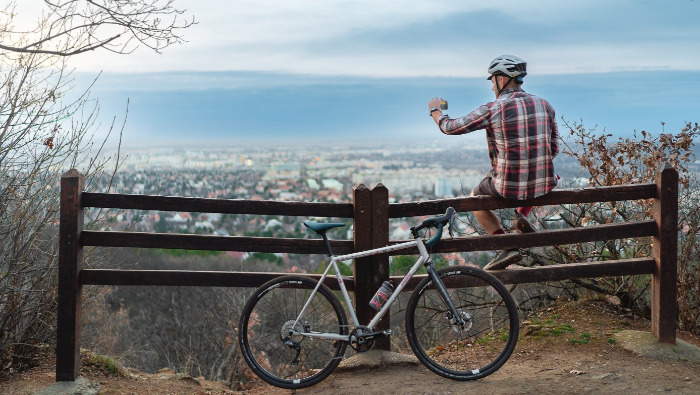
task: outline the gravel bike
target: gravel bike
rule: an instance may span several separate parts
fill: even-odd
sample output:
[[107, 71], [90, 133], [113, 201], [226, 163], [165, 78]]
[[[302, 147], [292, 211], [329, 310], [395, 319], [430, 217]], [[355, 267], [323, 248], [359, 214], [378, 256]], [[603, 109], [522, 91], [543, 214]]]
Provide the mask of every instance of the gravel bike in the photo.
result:
[[[392, 335], [390, 330], [374, 330], [377, 324], [417, 270], [424, 266], [428, 274], [411, 293], [405, 312], [405, 331], [411, 348], [417, 357], [427, 368], [444, 377], [456, 380], [473, 380], [482, 378], [498, 370], [509, 358], [517, 342], [519, 327], [518, 310], [513, 298], [504, 285], [492, 275], [478, 268], [469, 266], [450, 266], [437, 270], [431, 260], [428, 249], [438, 244], [448, 223], [451, 236], [454, 210], [451, 206], [445, 214], [424, 220], [410, 231], [414, 240], [384, 247], [338, 256], [333, 254], [326, 234], [327, 230], [346, 225], [342, 223], [303, 222], [306, 226], [322, 237], [328, 250], [329, 262], [319, 281], [303, 276], [281, 276], [260, 286], [248, 300], [242, 312], [239, 329], [239, 343], [245, 360], [255, 374], [271, 385], [288, 389], [298, 389], [314, 385], [326, 378], [340, 364], [348, 345], [356, 352], [364, 352], [371, 349], [376, 339]], [[419, 250], [419, 257], [392, 293], [392, 285], [385, 282], [370, 303], [378, 311], [367, 325], [360, 325], [338, 266], [338, 262], [415, 247]], [[323, 283], [332, 268], [335, 272], [344, 303]], [[436, 231], [426, 242], [418, 232], [427, 228]], [[348, 324], [345, 307], [349, 312], [352, 323]]]

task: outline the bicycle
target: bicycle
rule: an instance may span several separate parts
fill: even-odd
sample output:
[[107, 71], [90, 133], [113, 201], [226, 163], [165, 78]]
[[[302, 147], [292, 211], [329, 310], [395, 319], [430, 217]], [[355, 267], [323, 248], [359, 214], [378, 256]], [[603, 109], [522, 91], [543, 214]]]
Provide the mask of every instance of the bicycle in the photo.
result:
[[[319, 281], [301, 276], [285, 276], [274, 279], [259, 287], [248, 300], [242, 312], [239, 329], [239, 343], [245, 360], [256, 375], [271, 385], [288, 389], [298, 389], [314, 385], [328, 377], [341, 361], [349, 344], [357, 353], [371, 350], [375, 339], [391, 335], [391, 330], [375, 331], [375, 327], [404, 288], [408, 281], [420, 267], [425, 266], [428, 276], [419, 283], [410, 296], [406, 309], [405, 328], [410, 347], [421, 362], [432, 371], [446, 378], [457, 380], [473, 380], [485, 377], [499, 369], [511, 355], [517, 341], [519, 329], [518, 310], [513, 298], [504, 285], [492, 275], [476, 267], [454, 266], [436, 269], [427, 250], [439, 243], [445, 226], [449, 223], [449, 234], [453, 235], [452, 224], [454, 209], [450, 206], [445, 214], [424, 220], [411, 230], [413, 240], [385, 247], [338, 256], [333, 254], [326, 234], [327, 230], [346, 225], [342, 223], [303, 222], [306, 226], [322, 237], [328, 250], [329, 262]], [[360, 326], [337, 263], [371, 255], [406, 249], [418, 247], [419, 257], [393, 292], [377, 292], [372, 302], [385, 302], [366, 326]], [[335, 272], [342, 295], [353, 324], [348, 326], [345, 310], [338, 297], [323, 283], [332, 268]], [[418, 233], [425, 228], [437, 230], [426, 242]]]

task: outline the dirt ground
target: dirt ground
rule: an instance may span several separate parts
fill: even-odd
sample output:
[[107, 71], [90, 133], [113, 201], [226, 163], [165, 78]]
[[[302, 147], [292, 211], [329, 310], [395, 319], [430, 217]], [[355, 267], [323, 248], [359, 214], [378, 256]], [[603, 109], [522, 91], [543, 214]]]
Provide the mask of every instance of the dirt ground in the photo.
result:
[[[515, 394], [564, 392], [569, 393], [648, 393], [665, 392], [677, 394], [700, 394], [700, 363], [663, 360], [639, 356], [621, 347], [614, 334], [627, 330], [649, 331], [650, 322], [628, 315], [605, 302], [562, 302], [522, 322], [521, 338], [512, 357], [498, 372], [478, 381], [460, 382], [444, 379], [434, 374], [418, 363], [386, 364], [374, 368], [362, 367], [339, 369], [323, 382], [313, 387], [296, 391], [297, 394], [448, 394], [460, 394], [472, 391], [479, 393], [510, 393]], [[293, 392], [261, 384], [243, 392], [230, 391], [225, 383], [191, 378], [166, 370], [152, 375], [133, 371], [125, 376], [114, 376], [101, 369], [84, 369], [81, 374], [89, 380], [100, 382], [100, 394], [289, 394]], [[50, 358], [39, 367], [0, 383], [0, 394], [30, 394], [53, 383], [55, 368]], [[679, 338], [700, 347], [700, 338], [680, 331]]]

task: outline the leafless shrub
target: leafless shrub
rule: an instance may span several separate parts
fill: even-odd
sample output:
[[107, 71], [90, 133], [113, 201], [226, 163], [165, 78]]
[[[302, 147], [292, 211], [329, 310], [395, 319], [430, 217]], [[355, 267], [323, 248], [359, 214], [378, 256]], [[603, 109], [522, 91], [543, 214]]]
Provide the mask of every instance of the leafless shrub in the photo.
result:
[[[693, 144], [700, 134], [700, 126], [688, 122], [678, 134], [662, 133], [656, 135], [643, 131], [630, 138], [620, 138], [616, 141], [611, 141], [612, 134], [597, 134], [594, 129], [586, 129], [581, 123], [567, 124], [571, 138], [565, 141], [565, 153], [580, 162], [589, 186], [604, 186], [655, 182], [656, 174], [664, 163], [669, 162], [679, 173], [679, 248], [678, 265], [679, 275], [678, 286], [679, 324], [682, 329], [700, 331], [699, 309], [698, 242], [699, 231], [698, 192], [700, 188], [697, 182], [693, 168], [694, 161]], [[627, 239], [548, 248], [531, 255], [534, 261], [542, 264], [563, 263], [644, 257], [652, 256], [651, 238]], [[568, 205], [560, 207], [560, 218], [568, 228], [617, 222], [638, 221], [652, 218], [652, 200]], [[650, 284], [648, 276], [618, 276], [620, 277], [574, 281], [582, 287], [606, 295], [617, 296], [623, 305], [644, 313], [648, 311]], [[542, 225], [546, 227], [550, 224], [541, 218]]]
[[[190, 23], [163, 22], [159, 17], [180, 14], [172, 8], [172, 1], [148, 0], [137, 1], [115, 0], [82, 1], [76, 0], [46, 1], [46, 11], [37, 18], [33, 28], [19, 30], [15, 28], [15, 3], [10, 3], [0, 10], [0, 137], [0, 378], [35, 363], [37, 350], [55, 340], [59, 191], [60, 176], [66, 169], [77, 168], [86, 176], [87, 190], [107, 171], [107, 164], [118, 166], [120, 156], [106, 157], [101, 152], [115, 125], [114, 121], [97, 135], [100, 125], [96, 123], [99, 106], [90, 96], [88, 87], [82, 94], [73, 87], [74, 81], [67, 63], [72, 55], [100, 48], [127, 54], [140, 44], [158, 50], [181, 40], [175, 33], [178, 27], [186, 27]], [[101, 265], [104, 256], [87, 249], [84, 254], [85, 266]], [[97, 214], [95, 222], [86, 226], [94, 226], [105, 217]], [[89, 292], [84, 295], [89, 302], [91, 296]]]

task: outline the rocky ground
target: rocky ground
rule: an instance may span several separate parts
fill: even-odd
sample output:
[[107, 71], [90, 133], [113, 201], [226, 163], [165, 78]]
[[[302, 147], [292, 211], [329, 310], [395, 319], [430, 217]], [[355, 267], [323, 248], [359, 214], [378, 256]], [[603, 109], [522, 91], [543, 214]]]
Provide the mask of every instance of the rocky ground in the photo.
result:
[[[372, 352], [347, 360], [325, 381], [313, 387], [295, 391], [299, 394], [459, 394], [471, 391], [482, 393], [540, 393], [544, 392], [591, 393], [651, 393], [660, 392], [700, 394], [700, 338], [679, 331], [679, 343], [697, 357], [696, 362], [688, 362], [687, 354], [678, 359], [679, 348], [664, 347], [665, 353], [635, 353], [622, 345], [627, 335], [650, 331], [649, 321], [628, 315], [605, 302], [561, 302], [522, 323], [521, 338], [513, 355], [501, 369], [487, 378], [471, 382], [458, 382], [444, 379], [427, 370], [412, 356], [397, 358], [385, 353]], [[88, 381], [99, 384], [99, 394], [288, 394], [292, 392], [259, 383], [246, 392], [231, 391], [226, 383], [216, 382], [180, 375], [167, 369], [155, 374], [119, 370], [115, 372], [98, 364], [83, 367], [81, 373]], [[55, 368], [50, 357], [41, 366], [0, 384], [0, 394], [31, 394], [53, 383]]]

